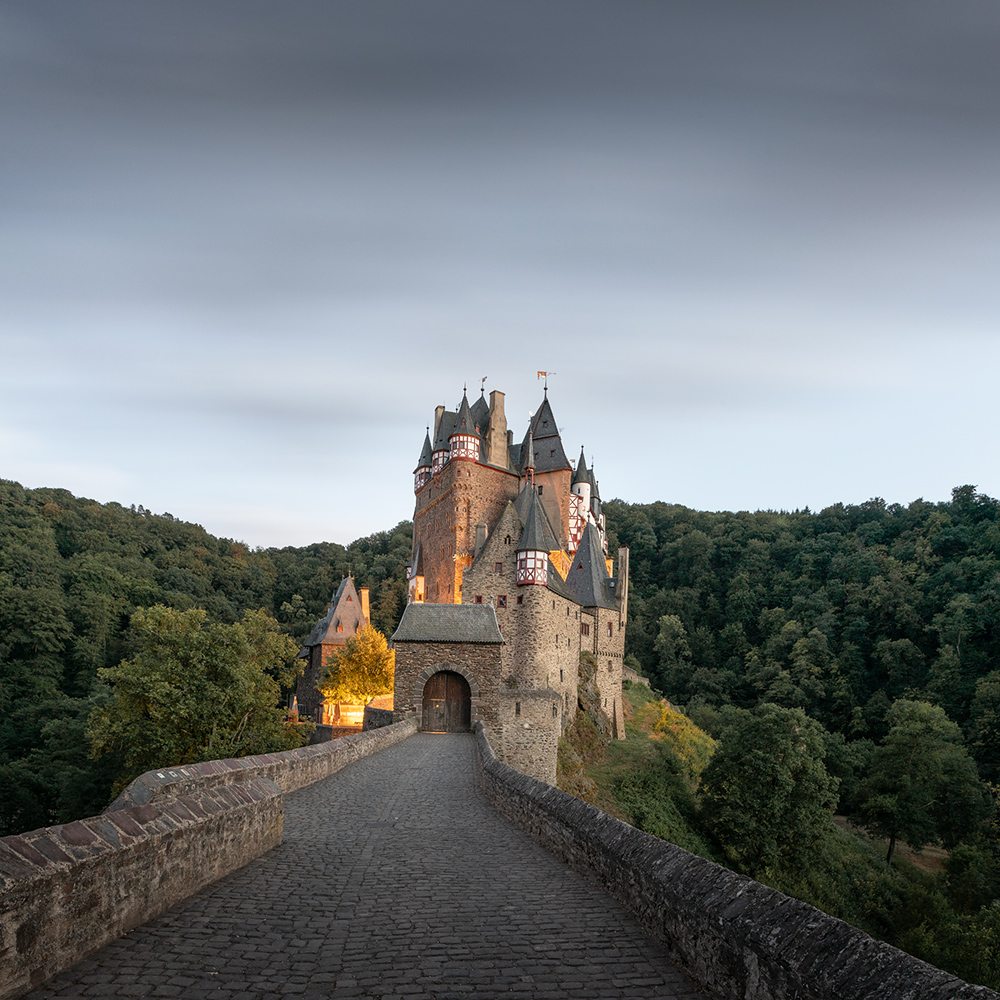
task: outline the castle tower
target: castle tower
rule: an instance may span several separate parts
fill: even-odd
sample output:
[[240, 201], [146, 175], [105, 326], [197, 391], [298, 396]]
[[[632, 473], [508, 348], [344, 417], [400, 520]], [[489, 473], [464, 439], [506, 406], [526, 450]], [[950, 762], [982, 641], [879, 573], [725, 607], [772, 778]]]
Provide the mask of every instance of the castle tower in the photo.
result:
[[543, 515], [537, 495], [530, 487], [530, 501], [521, 537], [516, 548], [516, 582], [518, 587], [529, 585], [548, 586], [549, 551], [543, 528]]
[[432, 450], [428, 428], [418, 462], [417, 466], [414, 471], [414, 491], [416, 492], [430, 479], [432, 472]]
[[451, 432], [448, 439], [450, 460], [463, 460], [478, 461], [480, 457], [480, 449], [481, 441], [479, 432], [471, 412], [466, 395], [463, 392], [463, 398]]

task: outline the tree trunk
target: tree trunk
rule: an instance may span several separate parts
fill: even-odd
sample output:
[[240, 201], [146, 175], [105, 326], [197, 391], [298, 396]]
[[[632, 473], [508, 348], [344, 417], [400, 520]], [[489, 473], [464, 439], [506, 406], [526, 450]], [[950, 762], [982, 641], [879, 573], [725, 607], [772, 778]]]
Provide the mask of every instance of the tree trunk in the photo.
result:
[[888, 851], [886, 859], [887, 866], [891, 864], [891, 859], [895, 848], [896, 842], [896, 836], [890, 836], [889, 841]]

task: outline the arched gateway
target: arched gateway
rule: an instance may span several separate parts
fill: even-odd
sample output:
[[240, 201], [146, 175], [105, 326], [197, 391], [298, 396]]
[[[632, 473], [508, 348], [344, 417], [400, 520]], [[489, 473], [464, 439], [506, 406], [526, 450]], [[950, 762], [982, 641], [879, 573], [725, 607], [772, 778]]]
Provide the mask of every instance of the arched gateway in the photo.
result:
[[459, 673], [447, 670], [442, 670], [433, 674], [425, 684], [422, 697], [421, 728], [427, 732], [468, 732], [471, 727], [471, 690], [468, 681]]

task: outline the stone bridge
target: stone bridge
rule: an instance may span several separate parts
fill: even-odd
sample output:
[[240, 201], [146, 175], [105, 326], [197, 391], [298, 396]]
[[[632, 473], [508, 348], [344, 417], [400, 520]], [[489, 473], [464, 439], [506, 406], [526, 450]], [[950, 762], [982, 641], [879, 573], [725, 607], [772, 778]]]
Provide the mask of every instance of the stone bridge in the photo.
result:
[[998, 995], [955, 979], [806, 906], [638, 831], [496, 761], [481, 725], [476, 736], [415, 734], [412, 723], [401, 724], [299, 751], [148, 773], [104, 816], [0, 841], [0, 997], [182, 997], [186, 1000], [244, 1000], [284, 996], [308, 998], [403, 997], [443, 1000], [516, 994], [528, 997], [726, 998], [984, 1000]]

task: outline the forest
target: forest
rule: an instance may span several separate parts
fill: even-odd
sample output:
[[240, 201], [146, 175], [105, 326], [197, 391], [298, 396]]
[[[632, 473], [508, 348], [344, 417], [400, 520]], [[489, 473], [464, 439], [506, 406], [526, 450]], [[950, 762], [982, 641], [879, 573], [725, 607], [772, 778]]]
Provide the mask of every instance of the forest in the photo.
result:
[[[1000, 873], [993, 805], [1000, 766], [1000, 502], [962, 485], [944, 502], [835, 504], [820, 511], [702, 512], [671, 504], [604, 503], [610, 552], [629, 545], [631, 577], [625, 659], [662, 694], [636, 710], [657, 739], [610, 748], [621, 766], [611, 779], [618, 807], [634, 824], [790, 892], [968, 978], [1000, 986]], [[163, 666], [153, 639], [164, 636], [203, 657], [207, 647], [240, 649], [255, 636], [272, 653], [259, 699], [287, 700], [291, 654], [322, 614], [345, 573], [370, 588], [373, 625], [391, 636], [405, 605], [404, 567], [411, 553], [410, 523], [351, 542], [256, 550], [171, 516], [0, 480], [0, 836], [100, 812], [121, 782], [157, 749], [155, 731], [128, 761], [118, 751], [91, 757], [96, 732], [112, 746], [115, 729], [104, 713], [125, 663], [143, 663], [153, 676]], [[216, 664], [217, 682], [199, 689], [176, 711], [218, 737], [211, 713], [240, 668], [233, 656]], [[897, 842], [915, 847], [938, 842], [950, 850], [940, 874], [922, 875], [891, 854]], [[264, 719], [233, 734], [230, 747], [282, 746], [289, 732]], [[876, 850], [836, 833], [829, 818], [834, 811], [884, 840]], [[937, 779], [931, 799], [891, 799], [902, 772], [921, 795]], [[785, 790], [780, 800], [759, 791], [775, 780]], [[687, 742], [664, 738], [679, 731], [696, 734]], [[169, 755], [192, 752], [171, 743]]]
[[[265, 635], [269, 628], [252, 617], [263, 609], [295, 648], [325, 611], [343, 575], [352, 572], [359, 586], [370, 587], [373, 625], [391, 635], [405, 604], [405, 566], [411, 551], [411, 525], [407, 522], [344, 546], [334, 543], [256, 551], [237, 541], [214, 537], [198, 525], [147, 510], [79, 498], [62, 489], [25, 489], [15, 482], [0, 479], [0, 836], [95, 814], [107, 805], [129, 764], [113, 753], [91, 758], [86, 726], [94, 710], [106, 706], [112, 694], [108, 683], [120, 663], [139, 654], [150, 619], [137, 611], [161, 605], [175, 613], [169, 618], [192, 644], [215, 628], [244, 642], [249, 628]], [[211, 716], [214, 692], [203, 690], [196, 705], [183, 706], [190, 716]], [[290, 680], [277, 669], [274, 681]], [[217, 664], [223, 674], [231, 665]]]
[[[970, 981], [1000, 988], [1000, 855], [995, 804], [1000, 776], [1000, 522], [1000, 503], [967, 485], [955, 489], [949, 502], [836, 504], [821, 511], [708, 513], [668, 504], [605, 503], [611, 549], [629, 545], [632, 583], [625, 658], [665, 696], [640, 707], [630, 726], [629, 748], [610, 746], [594, 773], [610, 766], [605, 803], [636, 825], [787, 892]], [[938, 844], [934, 856], [894, 853], [904, 843], [914, 850]]]

